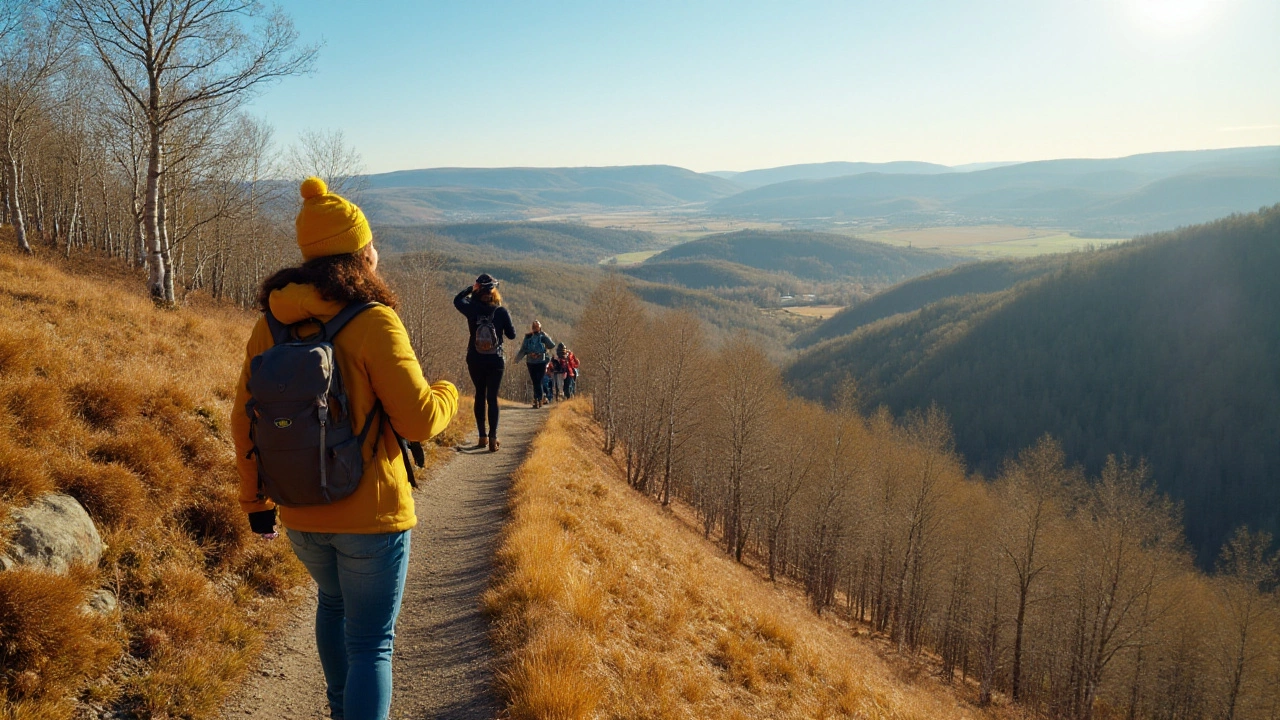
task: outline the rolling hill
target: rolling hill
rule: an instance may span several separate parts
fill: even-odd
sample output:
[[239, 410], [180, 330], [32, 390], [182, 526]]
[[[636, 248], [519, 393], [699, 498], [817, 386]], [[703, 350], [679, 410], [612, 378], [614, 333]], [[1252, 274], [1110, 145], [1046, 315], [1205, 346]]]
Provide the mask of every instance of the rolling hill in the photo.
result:
[[1019, 283], [1055, 270], [1063, 264], [1066, 258], [1061, 254], [1029, 259], [1004, 259], [971, 263], [933, 273], [903, 282], [847, 308], [797, 337], [794, 345], [799, 348], [805, 348], [824, 340], [849, 334], [864, 326], [900, 313], [911, 312], [949, 297], [990, 293], [1008, 289]]
[[712, 202], [709, 211], [730, 216], [784, 219], [872, 217], [952, 224], [979, 221], [1054, 225], [1103, 234], [1132, 233], [1168, 229], [1191, 222], [1203, 222], [1227, 213], [1247, 211], [1280, 200], [1280, 146], [1146, 154], [1114, 159], [1070, 159], [1029, 162], [964, 173], [909, 174], [867, 173], [827, 179], [789, 181], [752, 189]]
[[381, 226], [377, 228], [378, 240], [393, 252], [431, 251], [457, 255], [473, 251], [500, 253], [505, 257], [520, 256], [570, 263], [593, 264], [617, 254], [652, 248], [659, 244], [659, 238], [647, 232], [597, 228], [579, 224], [548, 222], [483, 222], [401, 227], [395, 226]]
[[740, 187], [724, 179], [666, 165], [638, 166], [557, 168], [442, 168], [401, 171], [367, 176], [368, 187], [361, 203], [373, 223], [387, 225], [417, 225], [429, 222], [482, 219], [520, 219], [558, 211], [672, 207], [714, 200], [737, 192]]
[[795, 231], [780, 232], [744, 230], [738, 232], [710, 235], [672, 247], [650, 258], [645, 264], [693, 260], [726, 261], [766, 271], [787, 273], [803, 280], [826, 281], [855, 279], [873, 283], [892, 283], [963, 262], [961, 259], [937, 253], [896, 247], [835, 234]]
[[896, 413], [936, 403], [952, 416], [957, 447], [977, 469], [991, 474], [1012, 453], [1047, 432], [1061, 440], [1069, 458], [1095, 473], [1110, 452], [1148, 459], [1159, 487], [1184, 504], [1188, 537], [1203, 564], [1209, 564], [1233, 529], [1242, 524], [1276, 533], [1280, 524], [1280, 400], [1280, 283], [1280, 205], [1261, 211], [1157, 236], [1106, 252], [1066, 256], [1059, 270], [994, 293], [954, 297], [862, 327], [848, 335], [811, 346], [786, 371], [789, 382], [801, 395], [826, 399], [845, 377], [855, 378], [864, 407], [886, 405]]

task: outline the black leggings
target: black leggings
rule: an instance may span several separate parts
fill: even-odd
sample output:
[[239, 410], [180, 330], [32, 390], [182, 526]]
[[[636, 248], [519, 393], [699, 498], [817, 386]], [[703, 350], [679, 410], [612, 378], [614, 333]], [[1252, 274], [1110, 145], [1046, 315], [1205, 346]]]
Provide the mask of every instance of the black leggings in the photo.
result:
[[[499, 423], [499, 412], [498, 395], [504, 372], [504, 363], [468, 363], [469, 374], [475, 387], [474, 411], [479, 437], [496, 437]], [[487, 405], [489, 428], [486, 434], [486, 404]]]
[[527, 365], [532, 383], [534, 387], [534, 393], [535, 401], [543, 401], [544, 380], [546, 369], [545, 363], [539, 362], [535, 362]]

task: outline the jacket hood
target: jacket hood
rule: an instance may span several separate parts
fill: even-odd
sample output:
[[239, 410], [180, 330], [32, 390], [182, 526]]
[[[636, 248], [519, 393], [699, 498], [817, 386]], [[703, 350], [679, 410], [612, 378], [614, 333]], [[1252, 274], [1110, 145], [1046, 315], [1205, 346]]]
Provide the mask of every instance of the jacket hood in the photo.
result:
[[272, 315], [280, 322], [288, 325], [312, 318], [327, 321], [341, 311], [343, 304], [336, 301], [325, 300], [313, 285], [291, 283], [282, 288], [271, 292], [269, 299], [269, 305]]

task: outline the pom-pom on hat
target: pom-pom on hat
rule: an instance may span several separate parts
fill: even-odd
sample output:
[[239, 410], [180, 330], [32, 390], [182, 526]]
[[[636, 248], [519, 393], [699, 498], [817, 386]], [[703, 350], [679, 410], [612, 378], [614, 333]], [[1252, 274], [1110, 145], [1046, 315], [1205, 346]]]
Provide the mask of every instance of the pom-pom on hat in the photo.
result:
[[372, 234], [367, 220], [359, 207], [336, 194], [329, 193], [325, 182], [317, 177], [310, 177], [303, 181], [300, 188], [303, 204], [296, 218], [297, 242], [305, 260], [309, 260], [319, 257], [357, 252], [372, 241]]

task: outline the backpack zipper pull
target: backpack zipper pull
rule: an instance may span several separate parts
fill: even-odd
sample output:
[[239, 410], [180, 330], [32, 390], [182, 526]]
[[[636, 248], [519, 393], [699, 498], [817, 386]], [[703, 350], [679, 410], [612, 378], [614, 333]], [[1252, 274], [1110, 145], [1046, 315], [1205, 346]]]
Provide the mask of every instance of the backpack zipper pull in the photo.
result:
[[318, 409], [318, 415], [320, 430], [319, 456], [320, 481], [321, 491], [326, 497], [328, 496], [327, 485], [327, 430], [328, 408], [327, 404], [321, 404]]

